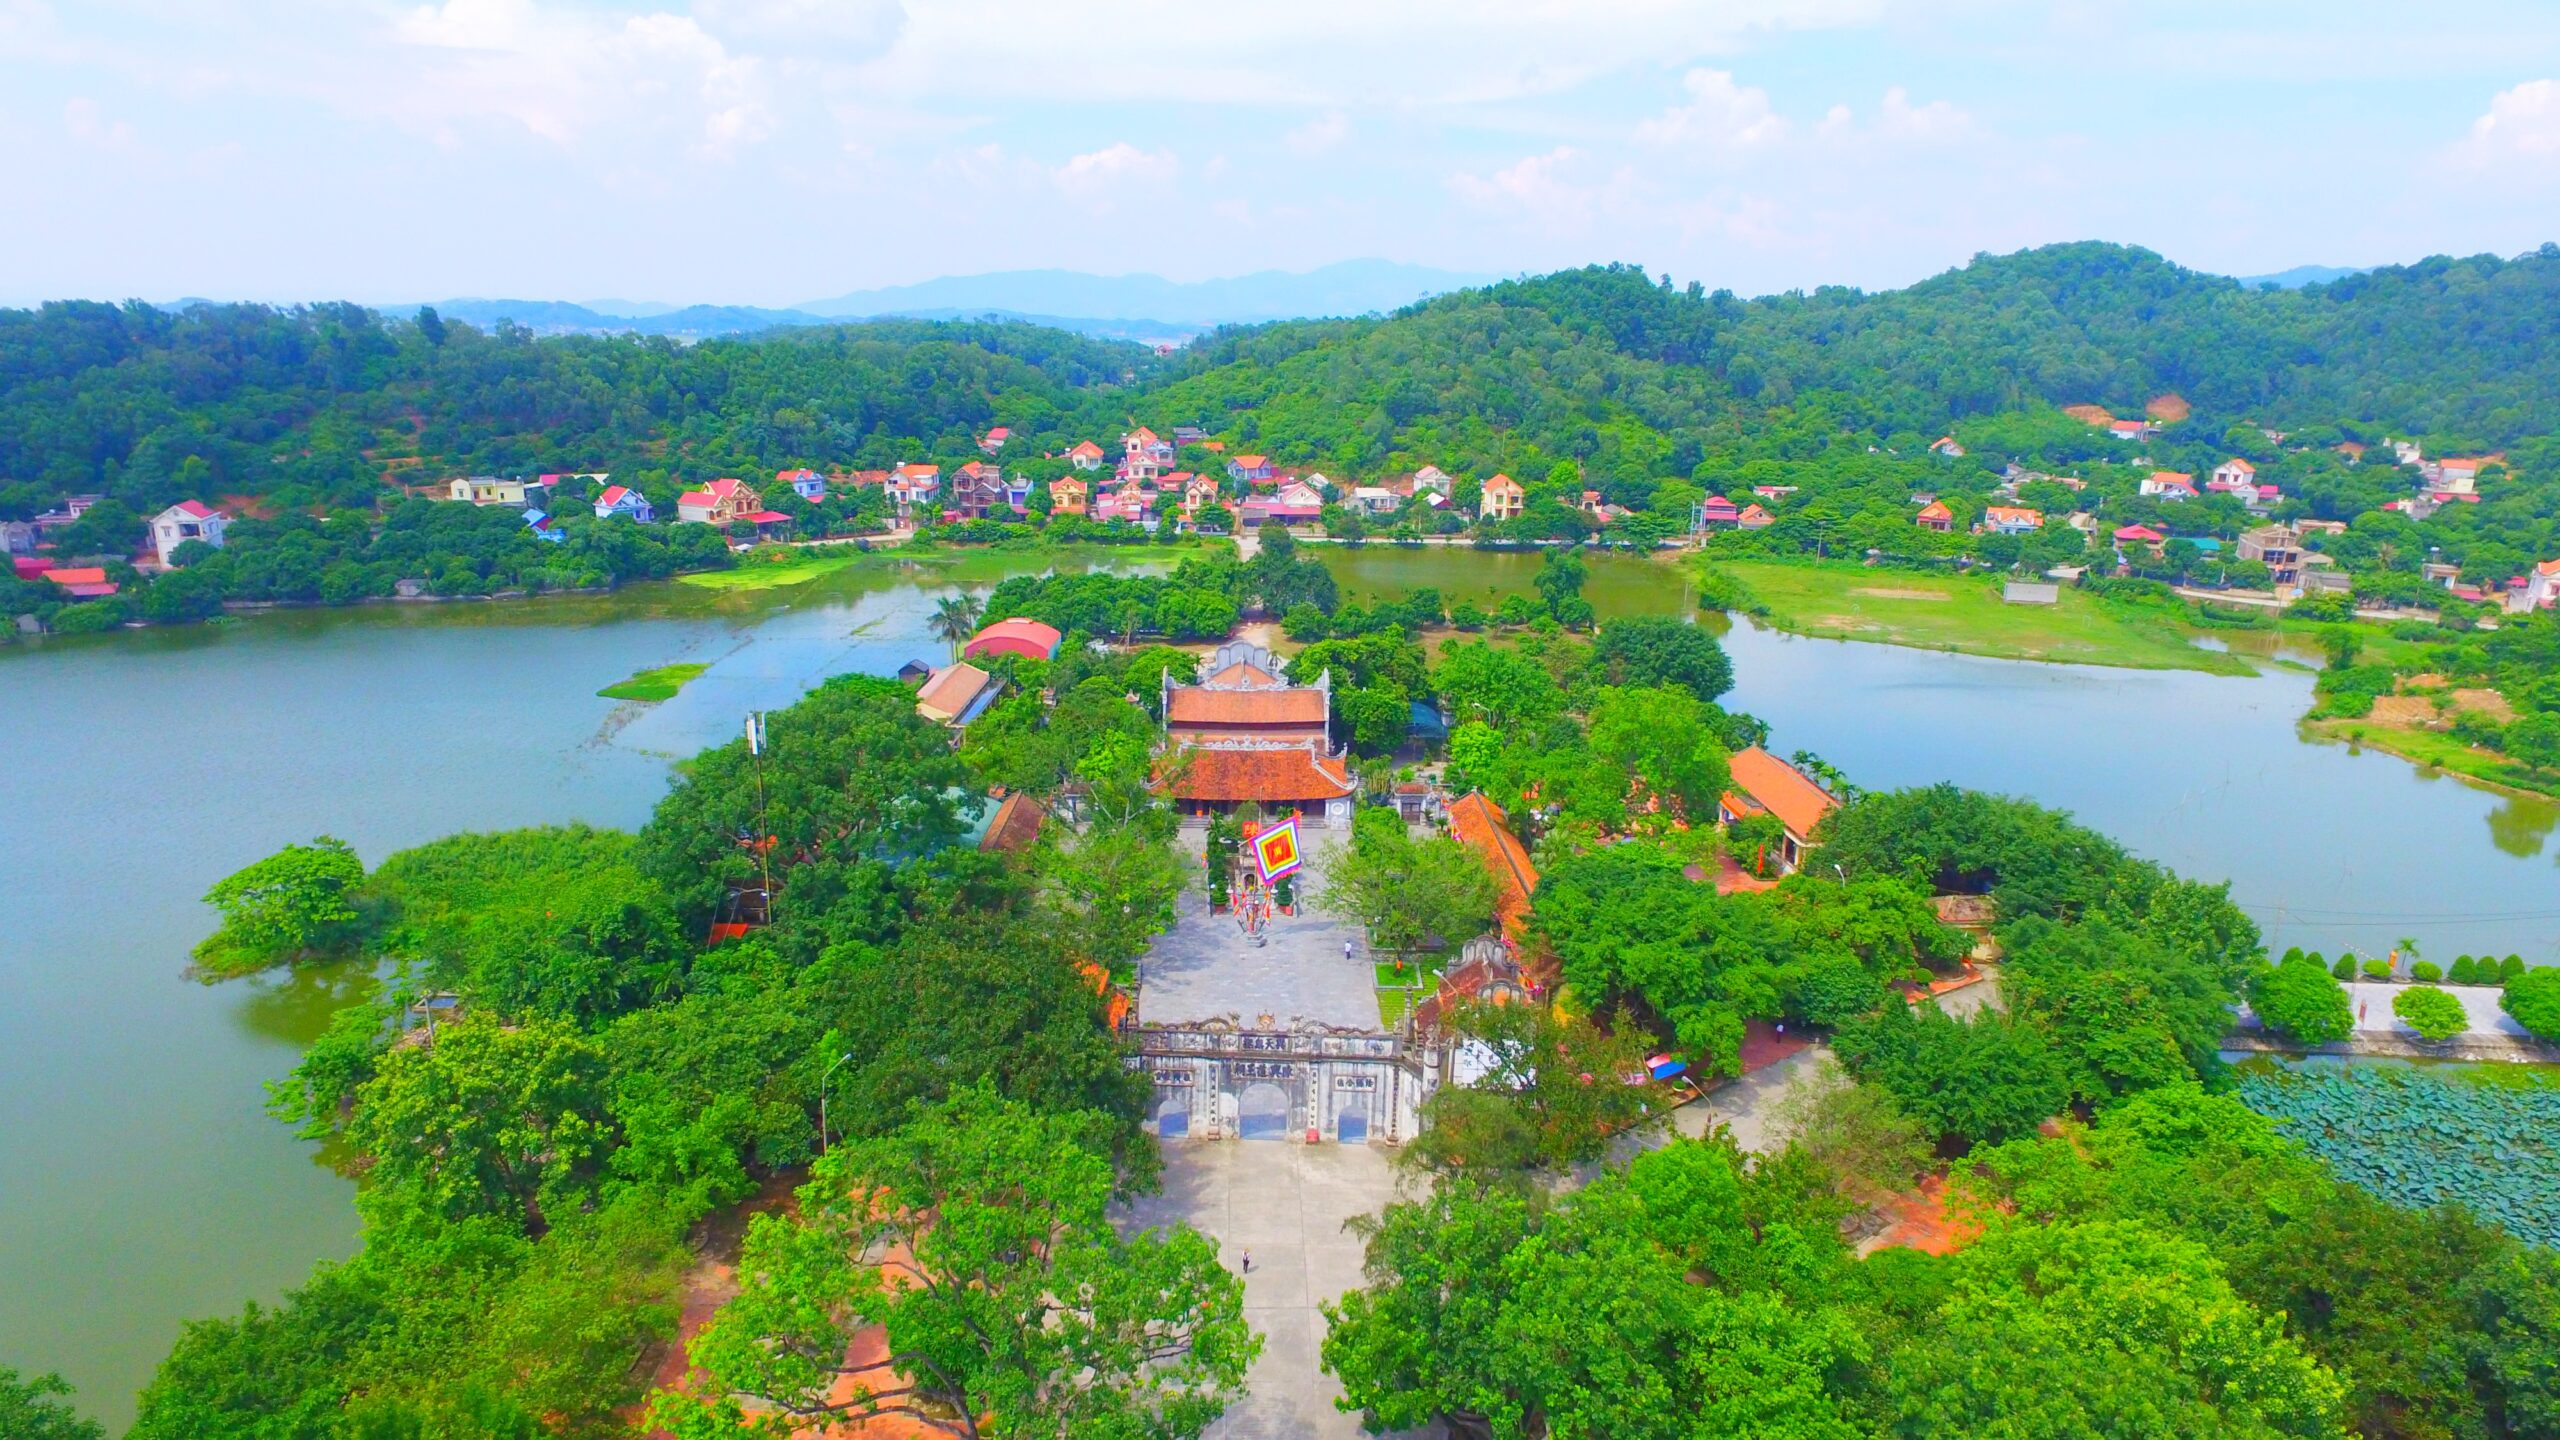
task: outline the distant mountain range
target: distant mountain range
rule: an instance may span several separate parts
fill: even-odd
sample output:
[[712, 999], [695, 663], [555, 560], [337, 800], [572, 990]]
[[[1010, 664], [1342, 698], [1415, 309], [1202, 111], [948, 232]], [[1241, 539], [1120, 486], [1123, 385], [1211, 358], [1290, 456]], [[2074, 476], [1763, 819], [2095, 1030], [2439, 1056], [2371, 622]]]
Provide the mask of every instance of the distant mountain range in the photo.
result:
[[1297, 274], [1276, 270], [1200, 282], [1177, 282], [1151, 275], [1102, 276], [1062, 270], [1028, 270], [936, 279], [915, 284], [858, 291], [785, 309], [700, 305], [681, 307], [627, 300], [561, 301], [465, 298], [432, 302], [441, 316], [486, 328], [506, 319], [540, 334], [637, 333], [696, 339], [864, 318], [973, 319], [988, 317], [1026, 321], [1105, 338], [1154, 343], [1179, 342], [1219, 325], [1392, 311], [1431, 295], [1488, 283], [1493, 277], [1379, 260], [1352, 260]]
[[2241, 284], [2252, 289], [2270, 288], [2295, 289], [2368, 273], [2371, 267], [2344, 267], [2303, 265], [2270, 274], [2237, 278]]

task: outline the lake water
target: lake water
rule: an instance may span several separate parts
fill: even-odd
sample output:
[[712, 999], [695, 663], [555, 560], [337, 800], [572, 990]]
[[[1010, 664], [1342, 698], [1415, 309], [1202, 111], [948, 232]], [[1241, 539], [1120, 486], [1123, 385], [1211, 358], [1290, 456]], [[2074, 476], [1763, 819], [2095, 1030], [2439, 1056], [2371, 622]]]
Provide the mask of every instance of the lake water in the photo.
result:
[[[0, 649], [0, 1057], [0, 1365], [65, 1371], [88, 1409], [117, 1425], [184, 1320], [271, 1298], [356, 1241], [349, 1187], [260, 1109], [262, 1083], [280, 1077], [354, 981], [321, 977], [204, 987], [182, 978], [189, 948], [212, 924], [198, 897], [215, 879], [287, 842], [330, 832], [371, 860], [449, 832], [574, 821], [633, 827], [665, 789], [668, 761], [733, 734], [745, 709], [782, 705], [828, 675], [941, 657], [923, 625], [947, 578], [871, 568], [780, 591], [718, 594], [682, 585], [641, 586], [609, 597], [279, 614], [228, 625]], [[2399, 760], [2296, 739], [2310, 677], [2286, 670], [2253, 679], [2031, 665], [1780, 635], [1743, 624], [1727, 633], [1739, 682], [1731, 702], [1773, 722], [1777, 750], [1812, 749], [1870, 788], [1949, 780], [2053, 803], [2189, 875], [2228, 879], [2276, 943], [2379, 951], [2406, 934], [2443, 959], [2468, 949], [2560, 962], [2560, 807], [2427, 778]], [[1323, 553], [1354, 595], [1426, 585], [1481, 602], [1526, 584], [1537, 557], [1375, 547]], [[1678, 574], [1631, 558], [1596, 557], [1588, 593], [1604, 614], [1689, 611]], [[592, 692], [641, 668], [685, 659], [712, 665], [676, 699], [658, 706], [617, 705]]]

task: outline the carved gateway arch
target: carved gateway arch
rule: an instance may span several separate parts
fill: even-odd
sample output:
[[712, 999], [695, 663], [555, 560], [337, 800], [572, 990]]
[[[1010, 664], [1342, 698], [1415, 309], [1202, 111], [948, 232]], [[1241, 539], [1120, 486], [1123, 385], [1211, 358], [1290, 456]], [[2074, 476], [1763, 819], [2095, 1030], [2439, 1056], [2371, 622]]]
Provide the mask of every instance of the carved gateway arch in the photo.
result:
[[[1181, 1025], [1139, 1025], [1130, 1030], [1137, 1050], [1128, 1063], [1151, 1073], [1156, 1093], [1152, 1124], [1163, 1138], [1269, 1138], [1357, 1143], [1408, 1140], [1418, 1129], [1421, 1104], [1436, 1084], [1436, 1066], [1428, 1066], [1395, 1034], [1301, 1021], [1282, 1026], [1263, 1016], [1251, 1027], [1232, 1016]], [[1274, 1089], [1285, 1102], [1285, 1114], [1276, 1128], [1271, 1122]]]

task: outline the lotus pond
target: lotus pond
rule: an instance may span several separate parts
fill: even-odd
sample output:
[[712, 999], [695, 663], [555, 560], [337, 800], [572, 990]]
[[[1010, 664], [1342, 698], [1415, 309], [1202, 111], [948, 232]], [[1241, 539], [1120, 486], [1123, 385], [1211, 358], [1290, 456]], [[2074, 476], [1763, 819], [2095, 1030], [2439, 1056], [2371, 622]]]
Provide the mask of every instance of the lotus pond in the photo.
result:
[[2250, 1063], [2239, 1071], [2239, 1097], [2345, 1178], [2394, 1203], [2421, 1208], [2454, 1202], [2530, 1242], [2560, 1246], [2560, 1084], [2519, 1067], [2488, 1067], [2476, 1072], [2360, 1066], [2301, 1069]]

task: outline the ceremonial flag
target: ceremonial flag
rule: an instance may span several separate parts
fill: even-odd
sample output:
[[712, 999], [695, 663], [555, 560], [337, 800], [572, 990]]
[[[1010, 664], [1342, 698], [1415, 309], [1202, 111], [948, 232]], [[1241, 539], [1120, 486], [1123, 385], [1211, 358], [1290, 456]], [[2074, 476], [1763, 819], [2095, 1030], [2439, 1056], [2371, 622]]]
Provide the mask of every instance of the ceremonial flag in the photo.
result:
[[1257, 869], [1262, 881], [1267, 884], [1302, 868], [1303, 858], [1299, 843], [1296, 817], [1261, 831], [1251, 842]]

